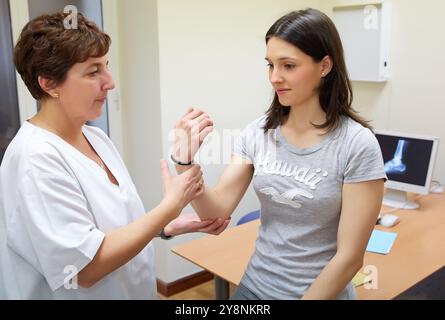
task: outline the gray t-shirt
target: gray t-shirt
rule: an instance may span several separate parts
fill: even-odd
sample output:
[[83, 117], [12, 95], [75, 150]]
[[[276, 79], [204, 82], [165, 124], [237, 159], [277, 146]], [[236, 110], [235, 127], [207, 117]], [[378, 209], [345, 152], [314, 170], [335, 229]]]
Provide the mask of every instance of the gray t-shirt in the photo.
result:
[[[235, 142], [233, 153], [251, 161], [254, 166], [253, 186], [261, 204], [261, 225], [256, 243], [256, 247], [241, 282], [262, 299], [300, 299], [336, 252], [337, 242], [337, 234], [341, 209], [342, 184], [351, 183], [386, 178], [383, 160], [378, 142], [372, 132], [350, 118], [343, 117], [338, 128], [324, 136], [322, 142], [309, 148], [299, 148], [288, 143], [283, 136], [280, 127], [265, 134], [262, 128], [265, 121], [264, 115], [247, 126]], [[354, 299], [354, 288], [349, 284], [338, 298], [343, 299]]]

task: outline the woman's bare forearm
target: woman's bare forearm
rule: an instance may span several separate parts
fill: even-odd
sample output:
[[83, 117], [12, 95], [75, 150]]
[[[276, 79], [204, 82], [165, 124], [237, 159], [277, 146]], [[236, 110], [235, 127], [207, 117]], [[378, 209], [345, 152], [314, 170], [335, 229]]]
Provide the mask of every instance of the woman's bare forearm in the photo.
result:
[[132, 223], [106, 233], [105, 237], [93, 260], [78, 274], [78, 282], [81, 287], [90, 287], [107, 275], [125, 264], [138, 254], [159, 232], [162, 228], [166, 225], [179, 213], [181, 209], [169, 204], [162, 203], [155, 208]]
[[[247, 189], [253, 176], [253, 164], [243, 164], [242, 162], [232, 161], [225, 169], [218, 182], [215, 187], [211, 188], [205, 187], [203, 194], [195, 198], [191, 203], [196, 212], [201, 219], [210, 219], [221, 218], [226, 219], [233, 213]], [[177, 165], [176, 169], [179, 174], [187, 170], [187, 166]]]
[[[202, 195], [194, 199], [191, 203], [192, 206], [196, 212], [202, 220], [208, 219], [223, 218], [225, 219], [230, 216], [232, 212], [227, 212], [223, 206], [222, 200], [223, 198], [219, 195], [215, 189], [204, 186], [204, 191]], [[186, 171], [190, 167], [186, 166], [177, 165], [176, 168], [177, 173], [180, 174]]]

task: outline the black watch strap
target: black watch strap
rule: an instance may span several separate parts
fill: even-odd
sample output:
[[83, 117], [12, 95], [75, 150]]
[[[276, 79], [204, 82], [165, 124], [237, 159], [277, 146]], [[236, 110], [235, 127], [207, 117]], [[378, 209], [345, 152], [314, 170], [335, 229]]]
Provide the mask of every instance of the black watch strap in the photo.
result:
[[173, 163], [177, 165], [188, 166], [193, 164], [193, 160], [191, 160], [191, 161], [187, 163], [181, 162], [177, 160], [173, 157], [173, 154], [171, 154], [170, 157]]
[[173, 236], [169, 236], [165, 234], [164, 229], [165, 228], [162, 228], [159, 234], [159, 236], [161, 239], [168, 240], [172, 238], [173, 238]]

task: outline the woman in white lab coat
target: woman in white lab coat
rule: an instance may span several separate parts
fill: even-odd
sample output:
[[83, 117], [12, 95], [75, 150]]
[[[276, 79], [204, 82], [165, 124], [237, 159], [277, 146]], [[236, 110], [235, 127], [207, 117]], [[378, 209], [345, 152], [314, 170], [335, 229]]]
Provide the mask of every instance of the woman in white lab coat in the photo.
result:
[[[101, 116], [108, 91], [114, 89], [114, 82], [108, 68], [107, 54], [111, 39], [79, 13], [77, 29], [64, 29], [65, 13], [37, 17], [26, 25], [15, 48], [14, 61], [18, 71], [34, 98], [41, 102], [41, 110], [33, 117], [25, 122], [7, 149], [0, 171], [1, 212], [0, 216], [1, 240], [0, 245], [2, 280], [1, 296], [17, 299], [156, 299], [156, 283], [152, 239], [160, 234], [164, 238], [188, 232], [197, 231], [217, 234], [226, 228], [228, 221], [223, 219], [202, 221], [194, 214], [179, 216], [184, 206], [203, 192], [202, 173], [198, 165], [178, 176], [171, 176], [166, 161], [161, 161], [164, 196], [160, 204], [147, 213], [123, 161], [109, 138], [101, 130], [84, 124]], [[210, 123], [203, 123], [204, 128]]]

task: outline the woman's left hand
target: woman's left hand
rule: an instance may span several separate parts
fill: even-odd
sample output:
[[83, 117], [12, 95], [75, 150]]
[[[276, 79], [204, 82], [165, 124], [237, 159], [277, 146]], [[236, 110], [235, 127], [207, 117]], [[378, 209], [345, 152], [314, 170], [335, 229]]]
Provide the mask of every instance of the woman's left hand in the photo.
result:
[[175, 147], [174, 145], [173, 155], [176, 160], [182, 162], [187, 163], [193, 160], [207, 135], [213, 131], [213, 122], [209, 115], [200, 109], [189, 108], [187, 112], [175, 125]]
[[175, 219], [170, 222], [164, 229], [164, 233], [168, 236], [174, 236], [187, 233], [196, 232], [200, 232], [212, 234], [217, 235], [224, 231], [227, 227], [230, 222], [230, 219], [225, 220], [220, 218], [212, 220], [201, 220], [196, 213], [190, 213], [188, 214], [183, 214], [179, 216]]

